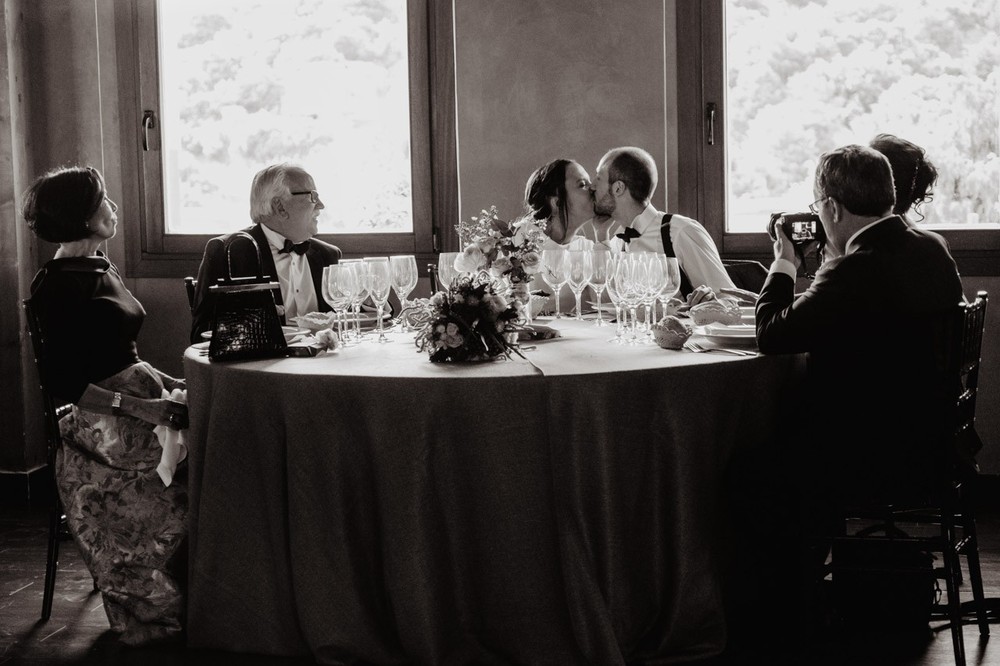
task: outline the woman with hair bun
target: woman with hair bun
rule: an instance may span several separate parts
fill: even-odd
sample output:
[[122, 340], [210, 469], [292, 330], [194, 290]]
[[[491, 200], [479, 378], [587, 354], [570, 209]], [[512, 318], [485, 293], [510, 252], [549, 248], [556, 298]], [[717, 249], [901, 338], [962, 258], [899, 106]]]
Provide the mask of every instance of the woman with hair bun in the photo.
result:
[[590, 176], [580, 164], [571, 160], [561, 158], [549, 162], [535, 170], [528, 179], [525, 190], [524, 203], [526, 214], [534, 219], [547, 221], [546, 234], [548, 239], [543, 249], [591, 249], [594, 239], [594, 230], [590, 223], [594, 215]]
[[185, 558], [187, 499], [185, 467], [176, 467], [184, 459], [178, 431], [189, 425], [183, 379], [175, 379], [140, 360], [135, 343], [146, 312], [126, 287], [116, 267], [98, 247], [116, 234], [118, 205], [109, 198], [102, 175], [90, 166], [55, 169], [37, 179], [26, 192], [21, 214], [38, 238], [60, 245], [53, 258], [38, 271], [31, 285], [30, 307], [44, 340], [43, 384], [57, 401], [74, 405], [59, 424], [62, 444], [56, 452], [55, 477], [69, 529], [102, 596], [110, 626], [125, 644], [137, 645], [181, 638], [184, 604], [181, 583]]
[[895, 204], [892, 213], [903, 216], [909, 222], [915, 222], [909, 218], [908, 213], [912, 208], [919, 217], [918, 222], [923, 220], [924, 216], [920, 210], [923, 204], [933, 199], [932, 190], [938, 176], [938, 171], [931, 161], [927, 158], [925, 150], [916, 144], [888, 133], [880, 133], [868, 145], [886, 156], [892, 169], [895, 193]]

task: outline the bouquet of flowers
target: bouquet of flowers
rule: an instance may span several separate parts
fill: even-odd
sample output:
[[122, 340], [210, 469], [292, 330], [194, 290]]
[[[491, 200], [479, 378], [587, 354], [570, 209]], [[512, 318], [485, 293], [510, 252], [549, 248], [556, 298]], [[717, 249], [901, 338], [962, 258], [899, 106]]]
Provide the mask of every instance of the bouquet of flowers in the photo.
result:
[[506, 336], [511, 333], [516, 333], [519, 314], [503, 295], [496, 291], [492, 280], [479, 280], [474, 277], [465, 277], [457, 280], [449, 289], [435, 293], [426, 305], [423, 327], [418, 333], [416, 342], [422, 351], [429, 351], [431, 362], [488, 360], [503, 355], [509, 357], [511, 351], [521, 354]]
[[455, 263], [458, 270], [472, 274], [486, 270], [495, 278], [506, 279], [509, 284], [527, 283], [542, 269], [541, 258], [541, 247], [544, 241], [545, 222], [528, 217], [524, 217], [508, 222], [500, 219], [496, 207], [492, 205], [489, 210], [482, 210], [481, 215], [474, 217], [468, 222], [461, 222], [456, 226], [463, 251]]

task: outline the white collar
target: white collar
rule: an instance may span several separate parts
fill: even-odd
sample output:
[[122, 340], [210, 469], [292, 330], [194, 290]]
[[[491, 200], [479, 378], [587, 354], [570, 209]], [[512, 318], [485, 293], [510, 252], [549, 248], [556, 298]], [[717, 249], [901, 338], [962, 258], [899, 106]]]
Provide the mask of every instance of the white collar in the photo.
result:
[[644, 210], [632, 220], [630, 226], [640, 233], [644, 233], [648, 229], [654, 225], [659, 227], [661, 215], [651, 204], [647, 204]]
[[850, 254], [857, 249], [852, 247], [852, 244], [859, 235], [878, 224], [896, 216], [897, 215], [891, 214], [868, 224], [857, 231], [848, 239], [845, 245], [845, 255]]
[[259, 226], [267, 239], [270, 246], [275, 250], [279, 251], [284, 248], [284, 244], [287, 239], [282, 235], [267, 226], [266, 224], [260, 223]]

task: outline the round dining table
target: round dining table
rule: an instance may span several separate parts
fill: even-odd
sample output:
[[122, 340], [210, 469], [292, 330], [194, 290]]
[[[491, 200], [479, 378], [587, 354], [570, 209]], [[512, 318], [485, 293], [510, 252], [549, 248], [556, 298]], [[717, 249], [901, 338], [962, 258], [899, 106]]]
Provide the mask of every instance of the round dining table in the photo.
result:
[[727, 641], [724, 563], [729, 545], [725, 480], [737, 453], [770, 446], [804, 373], [802, 356], [745, 356], [660, 349], [656, 344], [613, 344], [614, 328], [571, 319], [545, 320], [562, 337], [524, 344], [523, 355], [484, 363], [433, 363], [414, 344], [414, 333], [390, 332], [387, 344], [368, 340], [309, 358], [285, 358], [238, 362], [211, 362], [197, 345], [183, 355], [189, 407], [190, 559], [188, 614], [188, 646], [277, 655], [309, 655], [322, 664], [585, 664], [672, 663], [720, 654]]

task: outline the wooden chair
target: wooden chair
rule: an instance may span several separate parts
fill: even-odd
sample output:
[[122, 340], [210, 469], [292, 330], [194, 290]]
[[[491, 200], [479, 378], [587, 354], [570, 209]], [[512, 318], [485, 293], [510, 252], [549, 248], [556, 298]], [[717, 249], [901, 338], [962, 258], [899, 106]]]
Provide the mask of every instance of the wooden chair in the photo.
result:
[[59, 541], [68, 534], [65, 523], [65, 516], [55, 479], [55, 464], [56, 452], [62, 444], [58, 423], [61, 418], [70, 411], [72, 404], [57, 405], [44, 383], [46, 358], [44, 338], [29, 298], [21, 302], [25, 312], [36, 365], [39, 374], [45, 424], [45, 431], [47, 446], [47, 471], [53, 492], [53, 498], [49, 513], [49, 523], [46, 568], [41, 619], [46, 622], [51, 614], [59, 552]]
[[737, 288], [758, 293], [762, 290], [764, 282], [768, 275], [768, 270], [757, 260], [723, 259], [723, 264], [730, 278]]
[[[966, 607], [974, 612], [981, 636], [989, 636], [989, 607], [984, 595], [976, 528], [974, 490], [976, 467], [962, 462], [968, 457], [957, 451], [949, 467], [952, 471], [932, 501], [918, 505], [890, 504], [849, 508], [845, 515], [844, 533], [831, 539], [832, 555], [830, 570], [835, 581], [838, 573], [899, 571], [898, 567], [887, 565], [885, 559], [875, 566], [870, 562], [853, 563], [837, 562], [837, 552], [864, 544], [899, 554], [918, 552], [940, 553], [940, 563], [934, 566], [933, 575], [945, 583], [946, 609], [943, 614], [949, 621], [956, 665], [964, 666], [963, 610], [958, 589], [962, 579], [959, 556], [965, 555], [973, 599]], [[956, 450], [973, 438], [982, 342], [988, 298], [987, 292], [981, 290], [973, 302], [959, 304], [951, 314], [944, 331], [942, 366], [954, 389], [954, 401], [951, 405], [950, 421], [951, 445]]]
[[197, 280], [193, 277], [190, 276], [183, 278], [189, 305], [189, 308], [193, 313], [194, 309], [195, 293], [197, 284]]

